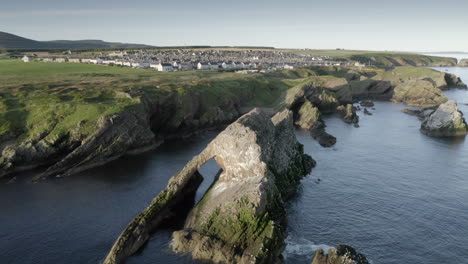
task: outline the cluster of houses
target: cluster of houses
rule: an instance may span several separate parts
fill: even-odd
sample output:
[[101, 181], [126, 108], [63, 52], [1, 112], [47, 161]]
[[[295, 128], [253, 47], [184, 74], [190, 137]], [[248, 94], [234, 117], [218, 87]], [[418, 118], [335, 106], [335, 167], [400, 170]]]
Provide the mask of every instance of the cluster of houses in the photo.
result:
[[[68, 53], [63, 56], [51, 57], [40, 57], [35, 59], [45, 62], [98, 64], [115, 66], [150, 69], [164, 72], [177, 71], [202, 70], [239, 70], [262, 69], [293, 69], [298, 67], [331, 65], [340, 66], [348, 65], [350, 63], [334, 62], [332, 57], [324, 56], [313, 56], [273, 50], [224, 50], [220, 49], [204, 50], [198, 50], [180, 49], [178, 50], [173, 50], [153, 51], [149, 50], [129, 51], [114, 51], [106, 53], [101, 53], [90, 58], [80, 54]], [[23, 62], [30, 62], [32, 59], [24, 55]]]

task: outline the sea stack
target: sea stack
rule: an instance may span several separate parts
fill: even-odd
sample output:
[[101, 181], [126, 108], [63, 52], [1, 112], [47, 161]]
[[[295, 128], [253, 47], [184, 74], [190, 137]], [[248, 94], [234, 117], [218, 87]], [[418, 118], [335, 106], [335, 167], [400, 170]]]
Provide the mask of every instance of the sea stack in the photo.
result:
[[179, 253], [190, 253], [195, 260], [209, 260], [214, 263], [275, 263], [281, 259], [286, 233], [284, 201], [294, 193], [302, 177], [308, 174], [315, 163], [308, 155], [304, 154], [302, 145], [297, 141], [294, 132], [292, 111], [286, 110], [270, 118], [256, 109], [233, 123], [208, 145], [207, 149], [222, 168], [222, 172], [211, 187], [189, 215], [183, 230], [173, 233], [173, 250]]
[[270, 118], [267, 113], [254, 109], [230, 125], [215, 138], [204, 150], [185, 165], [183, 169], [171, 178], [167, 186], [151, 203], [149, 207], [133, 219], [117, 240], [103, 263], [112, 264], [123, 263], [125, 259], [139, 250], [163, 221], [172, 216], [174, 211], [178, 210], [182, 201], [192, 198], [200, 183], [198, 169], [211, 159], [215, 160], [222, 170], [202, 199], [189, 213], [183, 230], [173, 233], [173, 250], [179, 253], [189, 253], [197, 260], [209, 260], [216, 263], [273, 263], [280, 259], [286, 236], [286, 229], [284, 201], [294, 193], [301, 179], [308, 174], [315, 165], [315, 161], [303, 151], [303, 147], [295, 137], [292, 111], [285, 110]]
[[457, 104], [454, 100], [450, 100], [445, 103], [441, 104], [435, 111], [425, 117], [421, 125], [421, 131], [426, 134], [431, 136], [440, 137], [466, 136], [468, 129], [467, 123], [466, 123], [462, 112], [458, 110]]

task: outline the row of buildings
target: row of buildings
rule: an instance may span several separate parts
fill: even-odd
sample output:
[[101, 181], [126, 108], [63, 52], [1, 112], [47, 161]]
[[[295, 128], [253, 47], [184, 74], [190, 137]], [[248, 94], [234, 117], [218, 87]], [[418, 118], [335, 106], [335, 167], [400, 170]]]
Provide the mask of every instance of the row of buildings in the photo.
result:
[[[151, 69], [164, 72], [173, 71], [204, 70], [229, 70], [252, 69], [293, 69], [299, 67], [310, 66], [337, 65], [350, 64], [345, 62], [338, 62], [327, 56], [315, 56], [308, 54], [299, 54], [277, 50], [268, 50], [216, 49], [200, 50], [179, 49], [175, 50], [156, 50], [158, 51], [144, 50], [114, 51], [88, 54], [80, 54], [70, 53], [64, 55], [69, 57], [60, 56], [52, 57], [39, 57], [35, 59], [45, 62], [102, 64], [105, 65]], [[30, 61], [32, 58], [23, 58], [24, 61]]]

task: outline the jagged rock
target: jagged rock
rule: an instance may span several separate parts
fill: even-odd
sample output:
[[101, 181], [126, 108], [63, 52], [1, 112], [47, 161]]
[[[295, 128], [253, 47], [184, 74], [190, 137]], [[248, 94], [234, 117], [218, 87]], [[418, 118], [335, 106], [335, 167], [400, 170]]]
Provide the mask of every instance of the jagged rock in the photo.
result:
[[223, 131], [198, 155], [193, 158], [183, 169], [170, 179], [167, 187], [152, 201], [151, 205], [135, 218], [118, 238], [105, 260], [104, 264], [123, 263], [126, 258], [137, 251], [148, 239], [150, 234], [183, 201], [191, 197], [198, 186], [200, 176], [197, 170], [213, 157], [222, 169], [215, 182], [202, 199], [190, 213], [185, 225], [185, 229], [174, 233], [173, 250], [182, 253], [191, 253], [194, 259], [207, 260], [220, 263], [270, 263], [278, 259], [284, 246], [285, 230], [285, 214], [283, 201], [293, 193], [302, 177], [308, 174], [316, 162], [303, 152], [303, 146], [295, 139], [292, 112], [286, 110], [277, 114], [270, 119], [268, 114], [255, 109], [235, 121]]
[[458, 64], [457, 66], [460, 67], [468, 67], [468, 59], [462, 59]]
[[143, 151], [155, 148], [161, 143], [157, 141], [146, 120], [129, 111], [122, 114], [102, 117], [98, 122], [98, 130], [91, 136], [85, 140], [75, 149], [61, 160], [48, 168], [45, 172], [35, 177], [37, 179], [57, 174], [65, 176], [71, 174], [76, 173], [85, 169], [103, 164], [111, 160], [118, 158], [127, 153]]
[[366, 107], [372, 107], [374, 106], [374, 102], [371, 100], [362, 100], [360, 103], [361, 106]]
[[295, 116], [295, 124], [300, 127], [310, 131], [313, 138], [317, 140], [322, 147], [330, 147], [336, 143], [336, 138], [326, 132], [325, 128], [326, 126], [321, 118], [321, 114], [317, 107], [313, 106], [307, 99], [306, 102], [300, 107]]
[[356, 113], [356, 108], [351, 104], [347, 104], [346, 106], [342, 105], [337, 108], [336, 110], [338, 114], [343, 121], [347, 123], [352, 123], [357, 124], [359, 121], [359, 117]]
[[447, 101], [447, 99], [441, 90], [435, 86], [433, 82], [426, 80], [422, 80], [417, 79], [404, 82], [395, 87], [394, 92], [392, 99], [395, 102], [403, 102], [409, 105], [417, 106], [422, 107], [428, 107], [437, 106]]
[[193, 205], [196, 191], [203, 179], [197, 170], [199, 164], [206, 162], [203, 156], [198, 156], [190, 162], [187, 166], [177, 174], [171, 178], [166, 188], [158, 194], [147, 208], [134, 218], [120, 235], [103, 262], [103, 264], [111, 264], [124, 263], [127, 258], [136, 252], [146, 243], [149, 238], [151, 233], [155, 231], [163, 222], [174, 216], [180, 209], [180, 207], [187, 208], [187, 203]]
[[446, 90], [450, 88], [459, 88], [466, 89], [467, 87], [467, 86], [460, 78], [453, 74], [447, 73], [445, 73], [445, 80], [447, 84], [446, 86], [441, 88], [441, 89]]
[[325, 254], [324, 249], [318, 249], [315, 253], [313, 259], [312, 264], [367, 264], [369, 263], [367, 259], [364, 255], [359, 253], [353, 248], [349, 246], [343, 244], [339, 244], [336, 248], [332, 248], [328, 250], [328, 254]]
[[310, 130], [314, 128], [315, 127], [323, 126], [323, 124], [321, 118], [321, 114], [318, 108], [313, 105], [310, 101], [306, 100], [299, 109], [296, 115], [295, 122], [296, 125], [304, 129]]
[[318, 141], [321, 146], [326, 147], [330, 147], [336, 144], [336, 137], [328, 133], [324, 130], [317, 129], [313, 131], [311, 131], [311, 133], [312, 137]]
[[364, 109], [363, 113], [367, 115], [372, 115], [372, 113], [367, 110], [369, 109], [365, 108]]
[[371, 98], [369, 99], [382, 100], [390, 100], [393, 95], [393, 87], [391, 82], [386, 80], [365, 79], [365, 80], [350, 82], [350, 88], [352, 92], [353, 98], [355, 100], [366, 99]]
[[403, 112], [407, 114], [416, 116], [421, 120], [423, 120], [435, 111], [435, 109], [433, 108], [427, 108], [425, 109], [420, 110], [416, 109], [406, 109], [400, 110]]
[[333, 113], [340, 104], [352, 103], [352, 94], [347, 81], [345, 78], [339, 78], [331, 76], [315, 76], [308, 79], [307, 83], [291, 88], [288, 92], [285, 101], [286, 108], [291, 109], [297, 104], [302, 104], [307, 99], [323, 113]]
[[194, 259], [205, 260], [215, 263], [272, 263], [278, 260], [284, 245], [285, 231], [285, 215], [283, 201], [293, 193], [300, 179], [309, 172], [314, 163], [311, 158], [303, 154], [302, 147], [295, 138], [292, 122], [292, 113], [286, 110], [274, 116], [271, 120], [265, 115], [257, 111], [253, 111], [232, 124], [206, 147], [224, 170], [214, 184], [192, 211], [185, 225], [185, 229], [174, 233], [173, 250], [180, 253], [190, 253]]
[[463, 117], [463, 113], [458, 110], [458, 106], [454, 100], [450, 100], [445, 103], [440, 105], [435, 111], [427, 116], [423, 121], [421, 125], [421, 131], [426, 134], [432, 136], [442, 137], [463, 136], [467, 134], [468, 127]]

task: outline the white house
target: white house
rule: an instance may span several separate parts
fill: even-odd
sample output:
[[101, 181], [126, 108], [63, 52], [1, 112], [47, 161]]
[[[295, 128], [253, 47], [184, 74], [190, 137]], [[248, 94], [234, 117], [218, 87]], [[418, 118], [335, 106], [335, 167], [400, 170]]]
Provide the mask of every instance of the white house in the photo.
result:
[[174, 69], [172, 65], [173, 64], [167, 63], [160, 63], [155, 65], [153, 64], [158, 71], [165, 72], [173, 71]]
[[30, 62], [30, 60], [28, 56], [25, 56], [22, 58], [23, 62]]
[[199, 62], [197, 65], [197, 69], [200, 70], [209, 70], [210, 68], [210, 64], [205, 62]]

